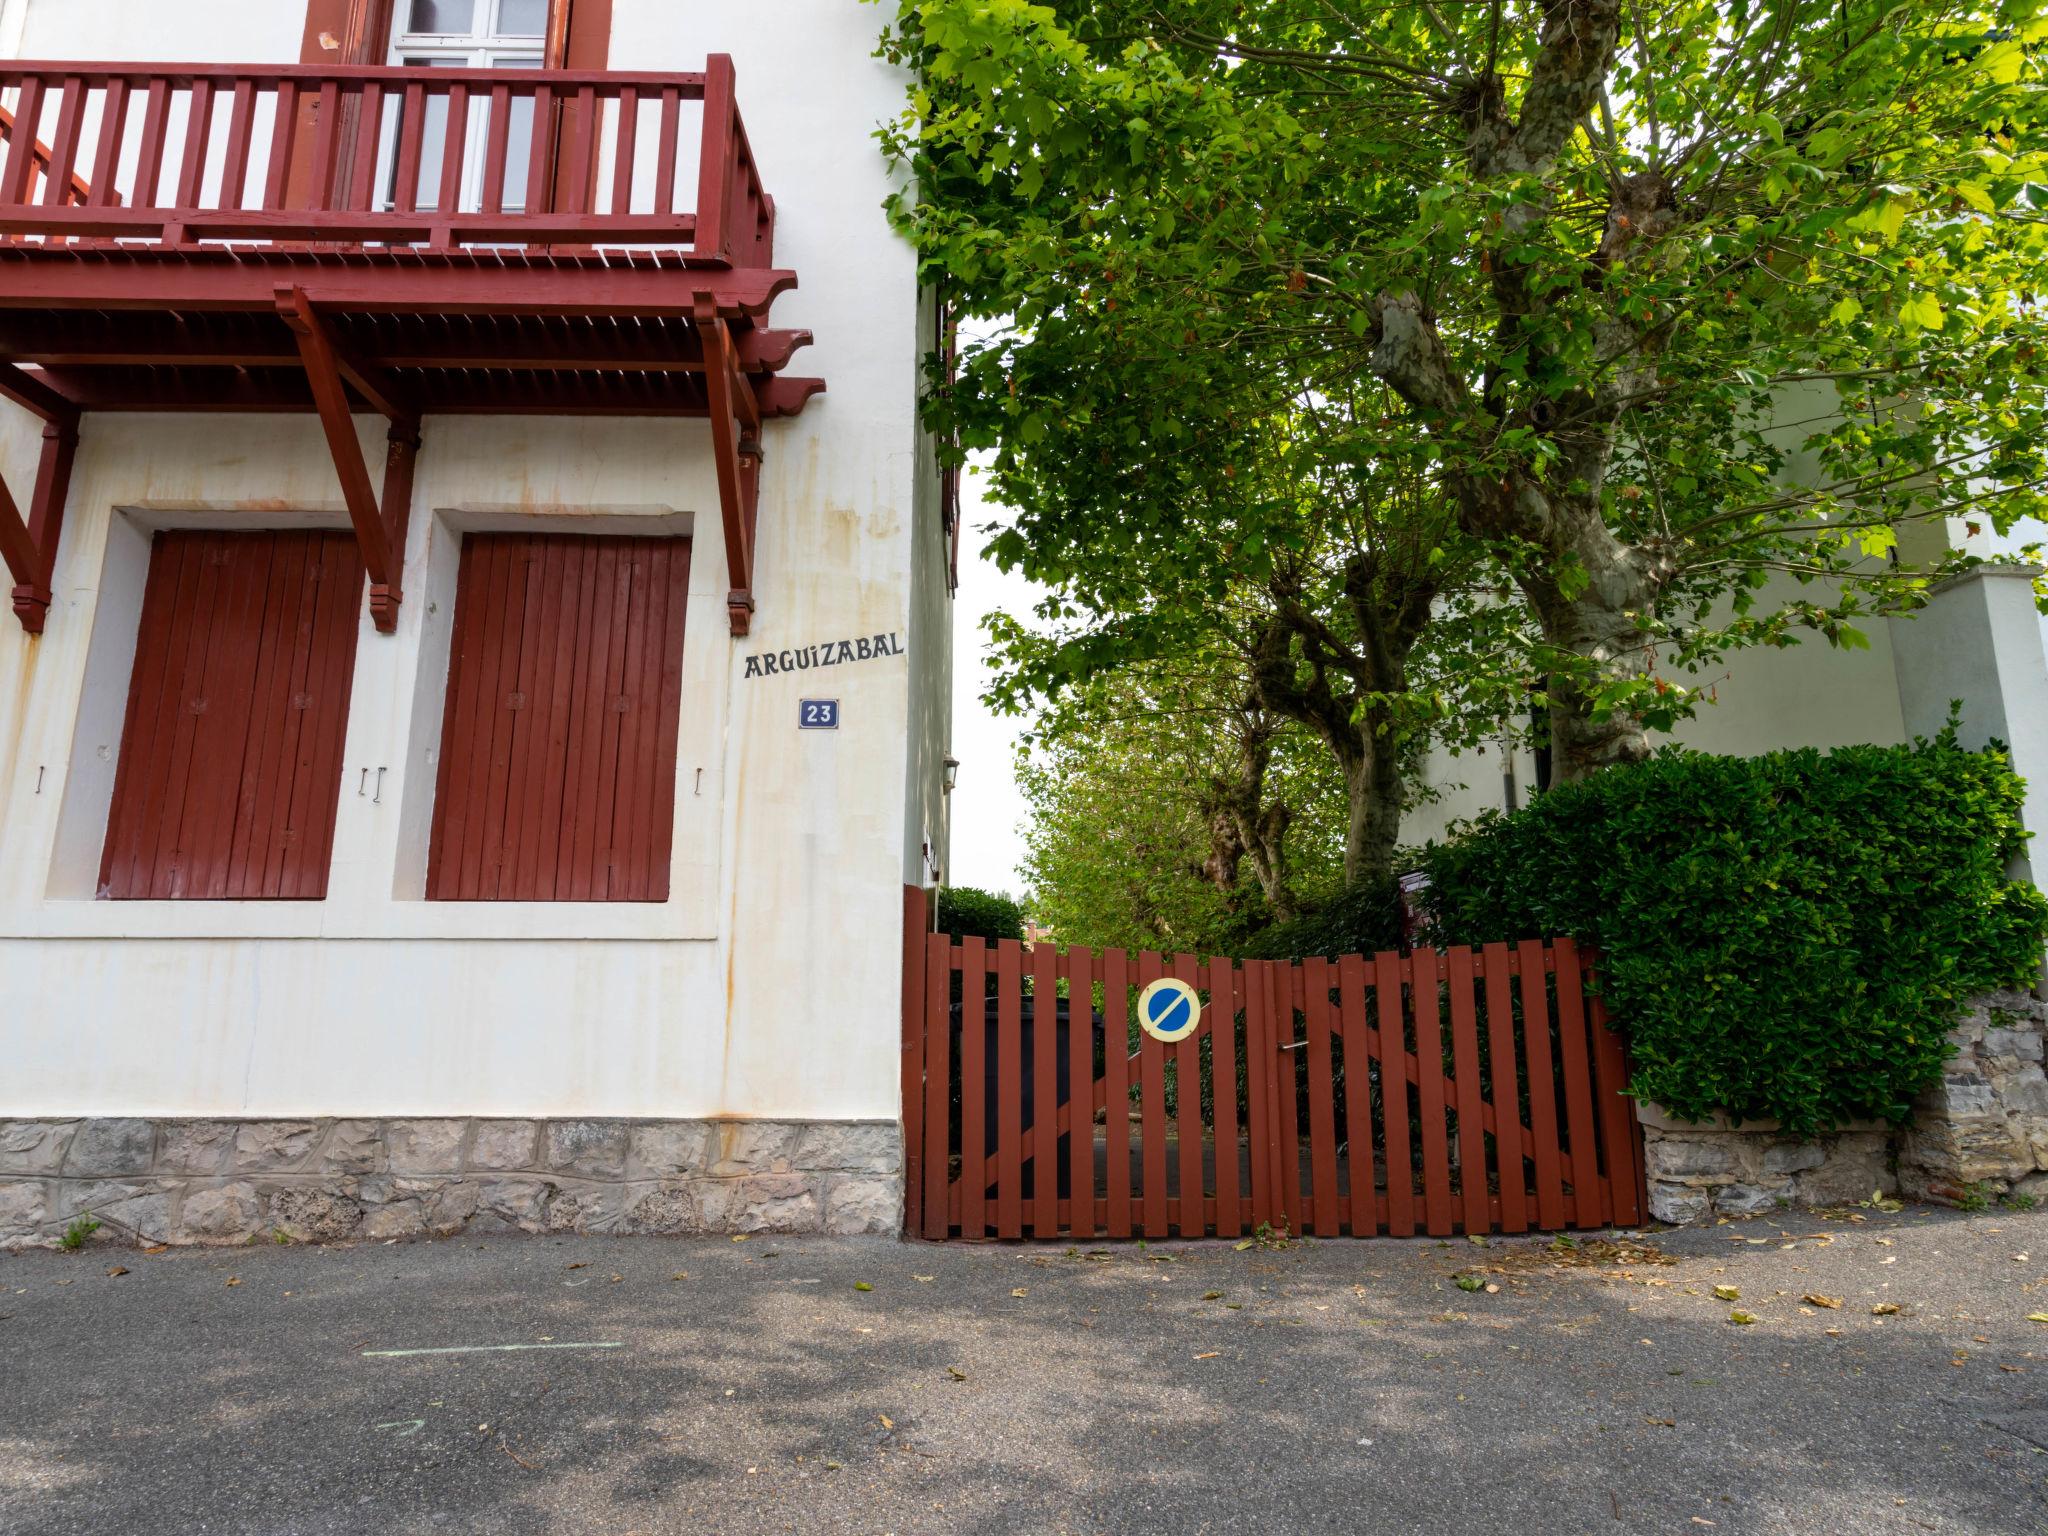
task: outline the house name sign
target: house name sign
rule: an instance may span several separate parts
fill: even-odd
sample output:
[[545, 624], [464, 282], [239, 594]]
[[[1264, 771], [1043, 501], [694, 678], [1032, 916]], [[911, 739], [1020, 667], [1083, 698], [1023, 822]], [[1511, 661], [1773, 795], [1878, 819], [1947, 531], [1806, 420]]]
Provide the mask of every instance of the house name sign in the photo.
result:
[[748, 655], [745, 659], [744, 678], [750, 678], [806, 671], [906, 654], [898, 632], [827, 641], [807, 646]]

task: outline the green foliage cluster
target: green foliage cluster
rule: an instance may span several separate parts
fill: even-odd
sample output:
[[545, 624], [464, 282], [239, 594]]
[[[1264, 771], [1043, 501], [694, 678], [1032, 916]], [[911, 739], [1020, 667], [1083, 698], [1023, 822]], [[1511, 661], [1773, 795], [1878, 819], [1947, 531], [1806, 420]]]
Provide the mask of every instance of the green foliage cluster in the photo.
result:
[[1006, 895], [968, 886], [946, 886], [939, 889], [937, 900], [937, 919], [939, 931], [959, 937], [1021, 940], [1024, 936], [1024, 911], [1020, 903]]
[[1951, 732], [1910, 746], [1788, 751], [1745, 760], [1674, 752], [1549, 792], [1520, 813], [1482, 817], [1463, 838], [1427, 850], [1430, 917], [1440, 939], [1460, 942], [1566, 934], [1599, 944], [1609, 1013], [1631, 1043], [1634, 1094], [1689, 1120], [1775, 1118], [1795, 1134], [1815, 1134], [1857, 1119], [1905, 1120], [1914, 1096], [1936, 1079], [1949, 1049], [1946, 1036], [1969, 994], [2030, 981], [2048, 938], [2048, 896], [2006, 874], [2026, 836], [2019, 817], [2024, 786], [2002, 754], [1962, 751]]
[[1344, 891], [1328, 903], [1289, 922], [1275, 924], [1254, 936], [1245, 952], [1250, 958], [1287, 959], [1366, 954], [1403, 947], [1400, 897], [1397, 885], [1361, 882]]

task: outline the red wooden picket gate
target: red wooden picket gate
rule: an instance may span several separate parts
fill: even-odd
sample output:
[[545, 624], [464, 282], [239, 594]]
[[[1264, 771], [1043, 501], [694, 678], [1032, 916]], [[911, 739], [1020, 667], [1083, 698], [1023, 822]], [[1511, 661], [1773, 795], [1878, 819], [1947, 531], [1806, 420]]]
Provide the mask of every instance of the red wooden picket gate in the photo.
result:
[[[1263, 1228], [1308, 1235], [1446, 1235], [1635, 1225], [1647, 1211], [1640, 1131], [1625, 1087], [1626, 1056], [1593, 991], [1590, 958], [1567, 938], [1284, 963], [1092, 950], [928, 934], [924, 894], [906, 891], [903, 1070], [908, 1231], [929, 1239], [1237, 1236]], [[1200, 1025], [1188, 1038], [1166, 1045], [1131, 1026], [1136, 990], [1165, 975], [1190, 983], [1206, 1001]], [[1050, 1000], [1050, 1028], [1040, 1028], [1039, 999]], [[1042, 1115], [1039, 1084], [1053, 1088]]]

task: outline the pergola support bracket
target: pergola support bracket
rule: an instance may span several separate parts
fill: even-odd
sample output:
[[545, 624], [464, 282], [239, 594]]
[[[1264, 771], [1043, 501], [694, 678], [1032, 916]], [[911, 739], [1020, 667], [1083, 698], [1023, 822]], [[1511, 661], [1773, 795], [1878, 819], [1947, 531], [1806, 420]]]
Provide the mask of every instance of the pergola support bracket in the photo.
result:
[[12, 607], [24, 630], [31, 635], [43, 634], [53, 597], [52, 582], [78, 437], [78, 424], [75, 412], [46, 418], [38, 467], [26, 520], [4, 481], [0, 479], [0, 553], [13, 579]]
[[748, 635], [755, 606], [753, 575], [762, 449], [759, 440], [761, 414], [749, 380], [738, 368], [736, 344], [711, 294], [702, 291], [696, 295], [694, 317], [703, 341], [706, 388], [729, 582], [727, 602], [730, 632], [736, 636]]
[[[336, 347], [330, 330], [301, 289], [294, 286], [276, 289], [276, 309], [293, 334], [334, 463], [368, 577], [371, 616], [378, 633], [394, 633], [402, 597], [401, 580], [416, 458], [420, 444], [418, 412], [375, 369], [359, 366]], [[373, 491], [355, 426], [345, 383], [385, 416], [390, 424], [381, 497]]]

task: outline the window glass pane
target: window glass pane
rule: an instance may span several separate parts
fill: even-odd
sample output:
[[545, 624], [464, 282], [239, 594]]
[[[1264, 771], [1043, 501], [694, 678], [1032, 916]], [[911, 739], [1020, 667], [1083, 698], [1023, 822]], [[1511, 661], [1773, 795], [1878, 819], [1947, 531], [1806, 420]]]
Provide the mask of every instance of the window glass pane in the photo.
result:
[[410, 0], [406, 30], [414, 33], [470, 35], [474, 30], [477, 0]]
[[542, 36], [545, 32], [547, 12], [547, 0], [500, 0], [495, 35], [503, 37]]
[[524, 210], [532, 146], [534, 102], [531, 96], [513, 98], [510, 103], [508, 146], [502, 206], [507, 210]]

